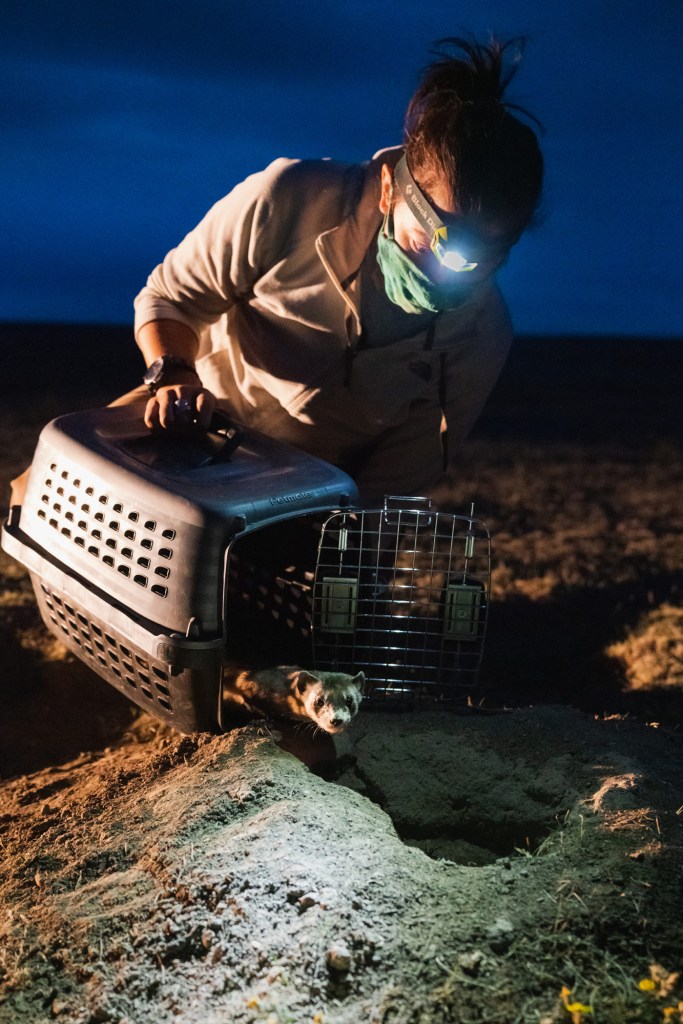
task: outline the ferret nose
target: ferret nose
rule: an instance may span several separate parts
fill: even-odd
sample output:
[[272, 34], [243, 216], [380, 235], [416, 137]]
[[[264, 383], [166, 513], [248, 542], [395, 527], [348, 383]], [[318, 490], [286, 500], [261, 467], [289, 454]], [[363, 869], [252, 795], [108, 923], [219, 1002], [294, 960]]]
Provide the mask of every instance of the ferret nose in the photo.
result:
[[339, 727], [345, 723], [346, 719], [344, 715], [336, 715], [331, 718], [331, 724], [335, 727]]

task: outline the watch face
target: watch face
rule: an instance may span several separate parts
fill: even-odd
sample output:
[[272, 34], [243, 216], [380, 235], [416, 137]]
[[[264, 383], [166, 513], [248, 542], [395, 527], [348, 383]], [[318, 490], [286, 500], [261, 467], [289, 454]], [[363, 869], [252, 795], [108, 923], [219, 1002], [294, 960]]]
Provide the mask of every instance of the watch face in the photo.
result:
[[172, 355], [163, 355], [152, 363], [144, 374], [143, 381], [150, 389], [154, 393], [155, 389], [160, 386], [168, 370], [173, 367], [181, 367], [194, 373], [196, 372], [191, 364], [183, 358]]
[[143, 377], [143, 382], [148, 385], [154, 385], [160, 380], [164, 369], [164, 359], [161, 357], [153, 362], [146, 371]]

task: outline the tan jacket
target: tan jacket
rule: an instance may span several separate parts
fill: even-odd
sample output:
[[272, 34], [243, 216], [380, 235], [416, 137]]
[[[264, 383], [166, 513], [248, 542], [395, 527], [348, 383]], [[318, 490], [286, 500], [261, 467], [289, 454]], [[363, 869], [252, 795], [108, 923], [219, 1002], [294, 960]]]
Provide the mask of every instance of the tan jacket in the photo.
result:
[[358, 269], [382, 222], [379, 206], [381, 165], [398, 161], [401, 149], [383, 150], [365, 165], [347, 165], [326, 160], [300, 161], [280, 159], [232, 189], [158, 266], [136, 299], [136, 330], [153, 319], [175, 319], [189, 326], [200, 339], [197, 367], [204, 385], [227, 404], [239, 420], [346, 467], [369, 490], [416, 493], [432, 485], [444, 467], [439, 433], [443, 412], [448, 425], [450, 447], [468, 434], [501, 370], [513, 336], [507, 310], [496, 286], [488, 281], [476, 287], [466, 303], [435, 318], [432, 326], [383, 348], [359, 347], [361, 325]]

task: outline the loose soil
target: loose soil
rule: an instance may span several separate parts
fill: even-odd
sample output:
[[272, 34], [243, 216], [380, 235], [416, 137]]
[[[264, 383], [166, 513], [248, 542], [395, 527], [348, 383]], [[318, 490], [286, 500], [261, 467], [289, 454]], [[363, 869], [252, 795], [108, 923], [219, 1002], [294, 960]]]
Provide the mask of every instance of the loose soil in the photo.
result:
[[[492, 608], [481, 685], [459, 712], [363, 710], [347, 734], [334, 738], [281, 722], [250, 722], [219, 736], [183, 736], [137, 710], [52, 640], [38, 619], [28, 576], [3, 553], [0, 562], [0, 675], [4, 704], [0, 733], [2, 867], [0, 871], [0, 1024], [168, 1024], [471, 1024], [682, 1023], [683, 808], [680, 731], [683, 714], [683, 538], [681, 426], [673, 380], [680, 381], [681, 356], [669, 347], [606, 344], [592, 364], [580, 344], [529, 341], [515, 353], [450, 486], [438, 497], [442, 507], [465, 511], [472, 500], [492, 532], [495, 561]], [[104, 400], [94, 387], [73, 400], [66, 385], [27, 404], [18, 392], [0, 414], [1, 486], [30, 457], [41, 422], [63, 409]], [[630, 370], [644, 367], [636, 394]]]

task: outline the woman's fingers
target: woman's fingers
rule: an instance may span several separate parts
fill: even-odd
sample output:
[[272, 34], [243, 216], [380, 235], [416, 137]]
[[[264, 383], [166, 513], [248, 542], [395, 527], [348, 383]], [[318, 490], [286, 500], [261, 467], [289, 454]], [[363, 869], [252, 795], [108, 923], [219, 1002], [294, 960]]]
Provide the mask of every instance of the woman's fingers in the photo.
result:
[[211, 392], [196, 386], [179, 384], [163, 387], [148, 401], [145, 411], [144, 420], [147, 427], [152, 430], [182, 431], [195, 424], [207, 430], [216, 405], [216, 399]]

